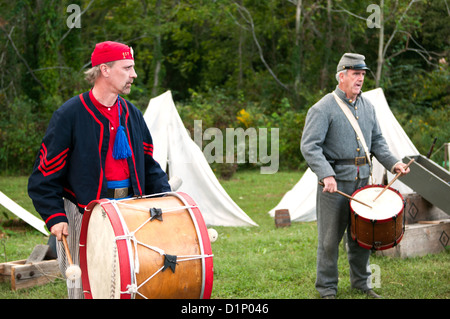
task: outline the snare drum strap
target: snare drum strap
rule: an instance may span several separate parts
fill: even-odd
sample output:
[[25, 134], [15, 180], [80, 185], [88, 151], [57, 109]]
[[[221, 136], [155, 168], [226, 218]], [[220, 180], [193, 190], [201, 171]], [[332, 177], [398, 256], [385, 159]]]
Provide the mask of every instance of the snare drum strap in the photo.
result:
[[335, 92], [332, 92], [337, 103], [343, 112], [346, 116], [356, 133], [360, 140], [365, 152], [366, 157], [370, 167], [372, 166], [371, 163], [371, 157], [366, 143], [364, 137], [358, 124], [354, 116], [349, 109], [344, 103], [337, 95]]

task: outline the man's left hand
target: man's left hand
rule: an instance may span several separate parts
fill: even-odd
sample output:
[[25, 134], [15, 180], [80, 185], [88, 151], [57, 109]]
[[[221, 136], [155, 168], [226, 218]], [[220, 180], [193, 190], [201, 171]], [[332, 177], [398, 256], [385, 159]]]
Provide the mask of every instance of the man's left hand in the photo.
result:
[[405, 167], [408, 165], [407, 164], [400, 162], [394, 166], [394, 171], [397, 173], [401, 173], [401, 175], [405, 175], [409, 173], [410, 171], [409, 167]]

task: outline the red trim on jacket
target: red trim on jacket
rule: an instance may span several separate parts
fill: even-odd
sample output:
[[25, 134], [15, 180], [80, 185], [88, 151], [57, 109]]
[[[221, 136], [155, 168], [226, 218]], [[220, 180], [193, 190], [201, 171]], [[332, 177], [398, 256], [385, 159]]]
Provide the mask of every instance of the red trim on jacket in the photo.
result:
[[[86, 109], [89, 113], [100, 126], [100, 136], [98, 149], [99, 153], [99, 158], [101, 159], [102, 158], [101, 149], [102, 149], [103, 137], [104, 127], [101, 121], [96, 117], [92, 111], [87, 105], [83, 97], [83, 93], [79, 95], [81, 101]], [[102, 167], [100, 167], [100, 176], [98, 185], [98, 189], [96, 199], [100, 199], [103, 181], [103, 176], [104, 172]]]
[[[137, 172], [136, 165], [135, 157], [132, 145], [132, 143], [128, 143], [130, 144], [130, 149], [131, 149], [133, 165], [136, 178], [137, 184], [139, 191], [139, 195], [141, 196], [144, 194], [141, 187], [138, 174]], [[130, 136], [130, 134], [128, 126], [128, 122], [129, 112], [128, 105], [125, 100], [126, 99], [122, 99], [127, 110], [125, 120], [125, 127], [127, 130], [127, 135]]]
[[117, 100], [112, 106], [106, 106], [101, 103], [97, 100], [93, 94], [92, 90], [89, 91], [89, 98], [98, 111], [109, 121], [109, 125], [105, 125], [105, 129], [107, 126], [109, 129], [109, 140], [108, 149], [106, 153], [104, 170], [105, 174], [106, 181], [113, 181], [124, 180], [130, 178], [130, 171], [127, 159], [114, 159], [113, 154], [115, 139], [120, 123], [118, 115], [118, 104]]
[[47, 158], [47, 149], [44, 143], [42, 143], [42, 147], [40, 151], [40, 163], [38, 168], [42, 173], [45, 176], [47, 176], [57, 172], [62, 169], [65, 165], [66, 163], [66, 159], [68, 154], [69, 148], [66, 149], [59, 154], [53, 158], [49, 160]]
[[70, 193], [68, 194], [72, 195], [75, 199], [76, 197], [75, 193], [71, 190], [67, 188], [63, 188], [65, 192]]
[[59, 213], [55, 214], [50, 216], [50, 217], [45, 220], [46, 225], [47, 224], [49, 220], [53, 219], [54, 218], [59, 216], [63, 216], [66, 217], [66, 214], [62, 213]]
[[145, 142], [143, 142], [144, 152], [144, 154], [148, 155], [152, 157], [153, 157], [153, 145]]

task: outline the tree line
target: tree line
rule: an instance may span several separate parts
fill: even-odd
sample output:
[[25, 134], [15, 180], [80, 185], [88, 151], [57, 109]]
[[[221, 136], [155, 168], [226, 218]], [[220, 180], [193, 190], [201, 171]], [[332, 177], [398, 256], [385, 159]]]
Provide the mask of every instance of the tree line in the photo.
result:
[[[437, 146], [450, 141], [449, 123], [449, 26], [450, 8], [447, 0], [230, 0], [82, 0], [74, 1], [30, 0], [10, 1], [0, 0], [0, 170], [9, 173], [28, 173], [51, 115], [67, 98], [90, 89], [82, 73], [90, 67], [90, 56], [96, 43], [108, 40], [123, 42], [133, 47], [138, 77], [128, 98], [143, 111], [147, 107], [149, 99], [167, 90], [171, 90], [178, 109], [188, 129], [192, 130], [194, 121], [201, 119], [204, 127], [280, 127], [280, 166], [287, 168], [305, 168], [299, 149], [299, 142], [306, 112], [319, 98], [336, 87], [336, 65], [344, 52], [363, 53], [371, 70], [366, 77], [365, 90], [382, 87], [394, 113], [422, 154], [427, 152], [434, 138], [438, 138]], [[434, 158], [440, 165], [444, 156], [437, 152]]]

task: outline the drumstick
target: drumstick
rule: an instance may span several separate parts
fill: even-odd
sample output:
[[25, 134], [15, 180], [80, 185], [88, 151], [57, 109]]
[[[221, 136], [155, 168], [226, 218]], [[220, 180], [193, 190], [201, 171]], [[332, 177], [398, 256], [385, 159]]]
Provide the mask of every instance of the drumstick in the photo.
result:
[[[341, 195], [347, 198], [355, 201], [359, 203], [372, 209], [372, 207], [365, 203], [356, 199], [353, 197], [345, 193], [338, 190], [336, 192]], [[319, 185], [323, 186], [325, 185], [321, 182], [319, 182]]]
[[[396, 175], [390, 182], [378, 195], [373, 201], [374, 202], [393, 184], [398, 177], [400, 177], [401, 173], [402, 172], [398, 172]], [[404, 169], [406, 170], [414, 160], [415, 159], [411, 159], [409, 163], [406, 165]]]
[[79, 266], [78, 265], [74, 265], [73, 262], [68, 246], [66, 238], [66, 236], [62, 235], [62, 239], [66, 254], [69, 263], [69, 267], [67, 268], [65, 273], [67, 278], [73, 281], [80, 278], [81, 276], [81, 270]]

